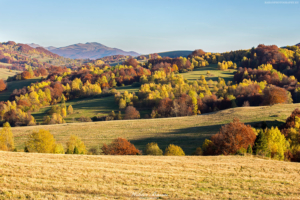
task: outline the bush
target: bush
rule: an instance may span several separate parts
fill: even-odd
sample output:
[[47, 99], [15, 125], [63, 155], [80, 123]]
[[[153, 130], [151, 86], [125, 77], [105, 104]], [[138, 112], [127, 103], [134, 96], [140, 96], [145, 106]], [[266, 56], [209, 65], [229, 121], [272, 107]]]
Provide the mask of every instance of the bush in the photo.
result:
[[71, 135], [69, 140], [66, 145], [67, 145], [67, 152], [65, 153], [70, 154], [86, 154], [87, 152], [86, 148], [84, 144], [79, 137], [75, 136], [76, 135]]
[[247, 151], [245, 148], [241, 147], [236, 153], [238, 155], [245, 155]]
[[166, 148], [165, 153], [164, 155], [169, 156], [184, 156], [185, 154], [181, 147], [177, 146], [173, 144], [171, 144]]
[[124, 119], [139, 119], [140, 117], [140, 115], [139, 111], [137, 111], [135, 107], [132, 106], [128, 106], [125, 111], [125, 115]]
[[56, 144], [55, 148], [53, 153], [58, 154], [64, 154], [65, 153], [64, 148], [62, 144]]
[[108, 145], [104, 144], [102, 148], [103, 154], [108, 155], [140, 155], [141, 153], [137, 148], [136, 150], [135, 146], [125, 139], [123, 138], [116, 138], [112, 143]]
[[82, 116], [77, 120], [80, 122], [92, 122], [92, 119], [90, 117], [86, 117]]
[[151, 142], [153, 143], [148, 143], [146, 146], [145, 154], [148, 155], [163, 155], [163, 151], [160, 149], [157, 143]]
[[197, 156], [202, 155], [203, 155], [203, 152], [201, 148], [199, 146], [193, 154], [194, 155], [199, 155]]
[[37, 132], [33, 132], [29, 137], [29, 140], [25, 143], [26, 149], [29, 152], [48, 153], [53, 153], [56, 147], [55, 140], [52, 134], [48, 131], [42, 129]]
[[247, 149], [247, 153], [252, 155], [253, 151], [252, 152], [252, 147], [249, 143], [249, 145]]
[[204, 144], [203, 142], [202, 147], [203, 155], [213, 155], [214, 153], [214, 145], [212, 141], [208, 139], [205, 139]]
[[253, 130], [250, 125], [244, 125], [246, 124], [240, 122], [236, 117], [232, 122], [222, 127], [219, 132], [211, 137], [211, 139], [214, 145], [214, 150], [216, 155], [224, 154], [225, 155], [236, 154], [238, 150], [242, 148], [246, 149], [249, 145], [253, 146], [256, 138], [256, 136]]

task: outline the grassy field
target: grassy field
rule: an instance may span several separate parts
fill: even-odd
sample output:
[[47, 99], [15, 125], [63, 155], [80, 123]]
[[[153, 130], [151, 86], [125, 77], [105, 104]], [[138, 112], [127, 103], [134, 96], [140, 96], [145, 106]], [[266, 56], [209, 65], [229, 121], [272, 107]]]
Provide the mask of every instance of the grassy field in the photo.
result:
[[147, 143], [156, 142], [164, 150], [170, 144], [180, 145], [186, 153], [190, 155], [194, 152], [197, 147], [200, 147], [205, 139], [218, 132], [221, 126], [231, 121], [234, 117], [238, 117], [242, 121], [250, 124], [254, 126], [259, 122], [266, 121], [269, 126], [277, 126], [283, 123], [293, 110], [299, 107], [300, 104], [286, 104], [284, 105], [279, 105], [259, 107], [243, 107], [228, 109], [213, 113], [187, 117], [149, 119], [109, 121], [82, 123], [74, 123], [51, 125], [46, 125], [22, 127], [16, 127], [12, 128], [15, 139], [16, 147], [21, 151], [24, 147], [24, 143], [28, 138], [29, 134], [40, 129], [45, 129], [50, 131], [55, 137], [58, 143], [66, 144], [71, 134], [75, 134], [82, 138], [88, 149], [92, 147], [102, 147], [103, 143], [109, 143], [115, 138], [120, 137], [128, 139], [140, 150], [144, 150]]
[[296, 163], [267, 160], [245, 156], [217, 156], [213, 157], [193, 156], [178, 157], [146, 156], [94, 156], [72, 155], [39, 154], [0, 152], [0, 199], [127, 199], [172, 199], [177, 200], [187, 199], [191, 200], [202, 199], [299, 199], [300, 193], [300, 164]]
[[[0, 69], [0, 79], [7, 80], [8, 77], [13, 76], [19, 73], [20, 73], [20, 71], [12, 70], [1, 68]], [[2, 65], [1, 62], [0, 65]]]
[[[83, 116], [86, 117], [102, 116], [107, 115], [112, 111], [118, 112], [119, 111], [119, 107], [117, 103], [115, 101], [114, 96], [107, 96], [109, 97], [93, 98], [88, 98], [76, 99], [69, 101], [65, 102], [66, 106], [72, 105], [74, 112], [72, 115], [68, 115], [65, 119], [66, 122], [73, 122], [77, 119]], [[32, 113], [32, 114], [38, 122], [42, 123], [43, 121], [43, 117], [47, 115], [47, 113], [51, 108], [51, 106], [49, 106], [41, 109], [37, 112]], [[121, 92], [127, 91], [130, 92], [138, 92], [139, 88], [137, 87], [127, 86], [123, 86], [125, 87], [118, 87], [117, 90]], [[145, 113], [145, 111], [141, 111], [141, 112], [142, 117]], [[124, 114], [124, 111], [121, 113]], [[147, 111], [150, 112], [152, 111]]]
[[20, 89], [24, 87], [24, 86], [28, 86], [32, 83], [38, 82], [41, 78], [34, 78], [32, 79], [17, 81], [8, 82], [7, 85], [7, 90], [4, 91], [0, 93], [0, 101], [5, 101], [9, 100], [9, 98], [14, 89]]
[[[218, 79], [218, 77], [224, 78], [225, 81], [233, 81], [233, 77], [236, 70], [218, 70], [217, 68], [217, 64], [212, 64], [210, 65], [205, 67], [199, 68], [195, 68], [194, 71], [191, 71], [186, 73], [182, 73], [183, 77], [191, 81], [193, 81], [201, 78], [199, 77], [202, 75], [206, 76], [206, 80], [210, 80], [217, 81]], [[210, 75], [207, 75], [207, 71], [210, 71]]]

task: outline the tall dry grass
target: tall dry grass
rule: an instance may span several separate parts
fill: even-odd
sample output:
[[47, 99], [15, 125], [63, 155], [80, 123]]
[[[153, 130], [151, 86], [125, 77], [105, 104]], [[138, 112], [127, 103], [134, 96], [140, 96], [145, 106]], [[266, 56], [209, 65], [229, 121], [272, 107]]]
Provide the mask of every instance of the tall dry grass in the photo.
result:
[[153, 193], [165, 199], [260, 199], [269, 199], [300, 198], [300, 163], [284, 162], [247, 157], [236, 156], [196, 157], [128, 156], [94, 156], [72, 155], [37, 154], [4, 152], [0, 152], [0, 199], [7, 199], [106, 199], [142, 199], [138, 196], [144, 197], [148, 195], [154, 197]]

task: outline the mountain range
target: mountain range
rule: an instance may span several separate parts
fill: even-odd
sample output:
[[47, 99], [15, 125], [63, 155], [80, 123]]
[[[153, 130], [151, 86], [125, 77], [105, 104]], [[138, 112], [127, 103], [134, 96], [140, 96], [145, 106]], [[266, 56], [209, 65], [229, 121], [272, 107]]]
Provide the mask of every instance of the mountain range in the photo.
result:
[[[101, 58], [106, 56], [117, 55], [124, 55], [137, 56], [141, 55], [133, 51], [129, 51], [129, 52], [116, 48], [114, 48], [108, 47], [102, 44], [94, 42], [90, 42], [92, 43], [86, 43], [84, 44], [80, 43], [71, 45], [64, 47], [59, 47], [59, 48], [51, 46], [49, 47], [44, 47], [42, 48], [44, 48], [51, 52], [59, 55], [65, 57], [75, 59], [96, 59]], [[32, 43], [28, 45], [34, 48], [38, 47], [42, 47], [43, 46], [41, 46], [37, 44]]]

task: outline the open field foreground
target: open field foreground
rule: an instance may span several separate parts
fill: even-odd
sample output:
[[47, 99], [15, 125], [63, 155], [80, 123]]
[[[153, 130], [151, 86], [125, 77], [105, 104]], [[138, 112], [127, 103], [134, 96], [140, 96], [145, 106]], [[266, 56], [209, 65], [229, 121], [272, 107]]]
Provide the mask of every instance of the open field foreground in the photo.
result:
[[284, 122], [294, 109], [298, 108], [300, 104], [282, 104], [280, 105], [257, 107], [242, 107], [229, 109], [202, 115], [186, 117], [130, 120], [96, 122], [47, 125], [20, 127], [11, 128], [15, 138], [15, 145], [19, 151], [24, 149], [24, 143], [32, 132], [41, 129], [49, 130], [54, 136], [57, 142], [65, 145], [72, 133], [79, 136], [84, 142], [88, 149], [92, 147], [102, 147], [103, 143], [109, 143], [114, 139], [121, 137], [129, 140], [139, 149], [143, 151], [147, 143], [153, 142], [157, 142], [162, 151], [170, 144], [180, 145], [186, 154], [190, 155], [195, 151], [197, 147], [201, 147], [203, 141], [219, 131], [221, 125], [229, 123], [235, 116], [243, 122], [253, 125], [262, 121], [266, 121], [268, 126], [277, 126]]
[[121, 156], [94, 156], [72, 155], [37, 154], [5, 152], [0, 152], [0, 198], [5, 199], [26, 199], [133, 199], [141, 199], [148, 195], [149, 200], [153, 193], [164, 199], [277, 199], [298, 199], [300, 195], [300, 164], [296, 163], [275, 161], [249, 157], [233, 156], [218, 156], [214, 157], [192, 156], [187, 157]]

